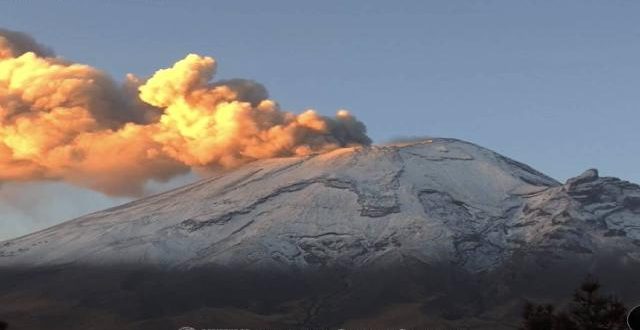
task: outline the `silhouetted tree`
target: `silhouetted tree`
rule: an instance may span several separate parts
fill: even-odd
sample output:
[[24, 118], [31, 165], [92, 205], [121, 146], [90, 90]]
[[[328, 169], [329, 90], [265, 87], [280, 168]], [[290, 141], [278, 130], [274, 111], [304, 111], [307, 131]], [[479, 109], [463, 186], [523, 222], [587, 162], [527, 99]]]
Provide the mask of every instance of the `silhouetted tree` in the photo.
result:
[[538, 305], [528, 302], [525, 305], [523, 313], [523, 323], [521, 329], [526, 330], [575, 330], [579, 329], [590, 330], [622, 330], [626, 329], [626, 316], [627, 308], [614, 296], [601, 296], [598, 291], [601, 287], [598, 281], [589, 275], [575, 292], [571, 304], [566, 312], [555, 312], [554, 306], [550, 305]]
[[551, 329], [553, 324], [554, 318], [554, 308], [551, 304], [543, 305], [536, 305], [530, 302], [526, 302], [523, 313], [523, 329]]
[[627, 329], [625, 320], [627, 309], [616, 296], [602, 296], [597, 292], [601, 287], [598, 281], [589, 276], [582, 284], [579, 290], [574, 293], [573, 301], [573, 305], [569, 312], [570, 318], [576, 322], [582, 329], [597, 330], [620, 329], [622, 330]]

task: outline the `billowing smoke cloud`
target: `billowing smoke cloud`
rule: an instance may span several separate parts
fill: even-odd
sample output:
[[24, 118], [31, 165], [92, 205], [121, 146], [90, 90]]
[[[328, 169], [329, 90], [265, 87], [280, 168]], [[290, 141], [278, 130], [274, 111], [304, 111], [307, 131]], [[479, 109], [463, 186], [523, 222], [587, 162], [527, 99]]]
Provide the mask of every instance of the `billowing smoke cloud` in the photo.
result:
[[47, 47], [39, 44], [31, 37], [24, 33], [0, 28], [0, 58], [4, 58], [17, 57], [28, 52], [32, 52], [38, 56], [49, 57], [54, 55], [53, 51]]
[[231, 168], [257, 159], [315, 153], [355, 144], [369, 144], [365, 126], [346, 111], [340, 110], [334, 118], [324, 117], [310, 110], [298, 115], [281, 111], [275, 101], [269, 99], [264, 86], [252, 81], [239, 79], [213, 82], [217, 62], [213, 58], [190, 54], [169, 68], [160, 70], [146, 80], [129, 74], [120, 86], [103, 72], [90, 66], [69, 62], [54, 56], [53, 52], [22, 33], [0, 29], [0, 181], [61, 180], [114, 195], [135, 195], [140, 193], [145, 182], [151, 179], [164, 180], [194, 168]]

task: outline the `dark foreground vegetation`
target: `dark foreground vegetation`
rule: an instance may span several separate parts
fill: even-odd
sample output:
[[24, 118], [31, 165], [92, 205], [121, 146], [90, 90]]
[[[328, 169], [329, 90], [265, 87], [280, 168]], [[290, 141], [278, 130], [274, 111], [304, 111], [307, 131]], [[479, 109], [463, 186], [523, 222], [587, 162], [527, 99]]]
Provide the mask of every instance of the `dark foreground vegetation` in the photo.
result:
[[522, 330], [622, 330], [627, 329], [626, 315], [628, 310], [616, 295], [604, 295], [600, 293], [601, 285], [594, 277], [587, 277], [574, 294], [570, 304], [565, 310], [559, 310], [551, 304], [536, 304], [529, 302], [524, 305]]
[[[585, 277], [587, 266], [565, 262], [552, 264], [520, 263], [485, 273], [470, 273], [448, 263], [428, 265], [416, 259], [405, 258], [393, 267], [355, 270], [325, 266], [309, 269], [288, 268], [276, 269], [233, 269], [225, 267], [177, 270], [147, 267], [83, 267], [72, 265], [35, 269], [0, 269], [0, 318], [9, 323], [9, 329], [41, 329], [148, 330], [177, 329], [187, 326], [197, 328], [401, 328], [515, 329], [521, 326], [525, 329], [620, 329], [625, 311], [623, 304], [613, 298], [601, 295], [598, 282], [585, 282], [576, 293], [572, 303], [565, 304], [574, 290]], [[634, 304], [640, 297], [638, 270], [627, 268], [619, 271], [607, 263], [606, 271], [594, 273], [610, 291], [616, 293], [623, 303]], [[529, 304], [523, 324], [522, 313], [524, 298], [536, 302], [552, 302], [558, 306], [568, 306], [562, 310], [544, 305]]]

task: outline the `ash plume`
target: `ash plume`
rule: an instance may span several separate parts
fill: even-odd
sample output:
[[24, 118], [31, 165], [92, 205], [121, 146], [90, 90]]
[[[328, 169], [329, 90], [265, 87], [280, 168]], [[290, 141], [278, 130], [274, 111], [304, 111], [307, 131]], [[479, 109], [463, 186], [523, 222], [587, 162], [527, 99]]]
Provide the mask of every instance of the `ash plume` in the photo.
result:
[[258, 159], [309, 154], [351, 145], [370, 144], [364, 124], [343, 109], [332, 118], [321, 116], [311, 109], [299, 114], [282, 111], [274, 100], [269, 99], [266, 89], [257, 82], [241, 79], [213, 81], [217, 64], [214, 58], [192, 54], [145, 79], [129, 74], [121, 85], [106, 73], [90, 66], [71, 62], [55, 56], [53, 52], [24, 33], [0, 29], [0, 181], [62, 180], [112, 195], [138, 195], [148, 180], [165, 180], [194, 168], [232, 168]]

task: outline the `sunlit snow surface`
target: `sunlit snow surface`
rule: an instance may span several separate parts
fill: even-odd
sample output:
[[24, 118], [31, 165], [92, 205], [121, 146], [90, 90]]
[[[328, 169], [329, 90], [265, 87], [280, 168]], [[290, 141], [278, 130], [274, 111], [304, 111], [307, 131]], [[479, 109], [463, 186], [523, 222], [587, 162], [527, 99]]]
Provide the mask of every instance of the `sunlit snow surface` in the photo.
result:
[[427, 263], [449, 261], [473, 272], [495, 268], [516, 253], [536, 253], [589, 255], [611, 251], [625, 251], [619, 258], [639, 261], [640, 223], [640, 187], [614, 178], [599, 178], [596, 171], [589, 171], [564, 185], [522, 164], [470, 143], [452, 139], [435, 139], [396, 145], [348, 148], [308, 157], [273, 159], [254, 162], [239, 169], [161, 194], [85, 216], [27, 236], [0, 243], [0, 265], [111, 264], [149, 264], [175, 268], [188, 268], [209, 264], [251, 268], [274, 267], [291, 267], [383, 265], [409, 255]]

